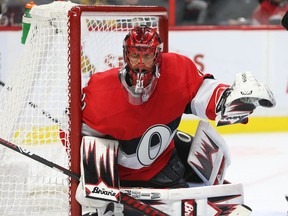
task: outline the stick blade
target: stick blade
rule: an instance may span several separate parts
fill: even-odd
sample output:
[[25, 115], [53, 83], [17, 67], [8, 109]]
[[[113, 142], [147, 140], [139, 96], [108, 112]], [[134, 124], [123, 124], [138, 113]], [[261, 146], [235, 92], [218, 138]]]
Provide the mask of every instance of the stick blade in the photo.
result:
[[288, 10], [283, 17], [281, 23], [281, 24], [288, 32]]

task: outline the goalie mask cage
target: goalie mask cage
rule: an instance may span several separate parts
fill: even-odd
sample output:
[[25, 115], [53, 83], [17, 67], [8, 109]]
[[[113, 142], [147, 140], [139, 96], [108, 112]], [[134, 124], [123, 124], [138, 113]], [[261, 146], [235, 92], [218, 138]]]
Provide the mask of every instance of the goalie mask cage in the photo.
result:
[[[157, 28], [164, 43], [164, 51], [167, 51], [168, 33], [168, 20], [166, 11], [163, 7], [119, 6], [83, 6], [68, 2], [56, 1], [50, 4], [33, 7], [31, 11], [31, 27], [23, 51], [22, 57], [10, 74], [8, 81], [0, 93], [0, 137], [76, 173], [80, 173], [80, 158], [79, 151], [81, 139], [81, 89], [87, 82], [92, 73], [103, 71], [111, 67], [117, 67], [122, 65], [122, 44], [124, 37], [132, 27], [142, 24]], [[0, 145], [0, 215], [45, 215], [81, 215], [81, 208], [75, 199], [75, 195], [78, 182], [40, 163]]]

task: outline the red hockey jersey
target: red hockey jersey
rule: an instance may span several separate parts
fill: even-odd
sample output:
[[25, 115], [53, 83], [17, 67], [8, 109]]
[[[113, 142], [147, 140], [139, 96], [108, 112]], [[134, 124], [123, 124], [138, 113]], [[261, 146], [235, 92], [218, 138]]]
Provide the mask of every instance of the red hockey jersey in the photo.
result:
[[197, 70], [196, 66], [189, 58], [175, 53], [163, 53], [160, 71], [160, 77], [156, 88], [148, 101], [140, 105], [133, 105], [128, 102], [122, 86], [118, 78], [119, 68], [111, 69], [105, 72], [100, 72], [92, 75], [87, 85], [83, 90], [83, 122], [95, 130], [105, 135], [109, 135], [118, 140], [120, 145], [118, 158], [119, 176], [121, 180], [133, 180], [142, 181], [149, 180], [161, 170], [168, 162], [174, 146], [173, 137], [178, 127], [183, 113], [188, 113], [196, 115], [203, 118], [215, 119], [215, 107], [219, 97], [228, 86], [220, 83], [214, 79], [212, 75], [206, 74], [204, 75]]
[[253, 19], [260, 23], [258, 24], [262, 24], [264, 25], [269, 24], [270, 21], [269, 21], [274, 15], [275, 18], [278, 17], [279, 24], [280, 24], [280, 20], [288, 10], [288, 3], [283, 1], [283, 4], [279, 5], [274, 4], [269, 0], [264, 0], [255, 10], [252, 15], [252, 19]]

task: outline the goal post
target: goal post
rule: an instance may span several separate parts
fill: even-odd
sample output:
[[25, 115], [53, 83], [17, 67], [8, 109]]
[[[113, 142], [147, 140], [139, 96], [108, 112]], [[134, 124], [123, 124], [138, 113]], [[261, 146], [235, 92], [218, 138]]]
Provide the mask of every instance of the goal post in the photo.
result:
[[[21, 57], [9, 73], [8, 81], [0, 91], [0, 137], [70, 170], [75, 173], [80, 173], [81, 113], [81, 90], [86, 84], [91, 74], [104, 71], [112, 67], [121, 67], [123, 63], [122, 45], [124, 37], [131, 28], [140, 24], [144, 24], [157, 29], [164, 44], [164, 52], [168, 51], [168, 16], [165, 8], [155, 6], [88, 6], [80, 5], [69, 2], [56, 1], [50, 4], [35, 6], [31, 9], [31, 25]], [[81, 215], [81, 207], [75, 199], [75, 195], [78, 182], [52, 169], [14, 152], [0, 145], [0, 215], [68, 215], [77, 216]]]

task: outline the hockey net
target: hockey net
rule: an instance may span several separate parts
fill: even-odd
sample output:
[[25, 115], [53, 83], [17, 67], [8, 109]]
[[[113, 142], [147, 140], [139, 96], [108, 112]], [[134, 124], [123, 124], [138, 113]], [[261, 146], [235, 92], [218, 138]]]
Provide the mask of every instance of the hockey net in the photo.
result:
[[[56, 1], [50, 4], [33, 7], [31, 11], [31, 27], [20, 60], [10, 73], [10, 77], [0, 93], [0, 137], [74, 172], [79, 174], [79, 149], [81, 138], [81, 89], [86, 83], [92, 73], [103, 71], [111, 67], [117, 67], [122, 65], [122, 42], [129, 29], [140, 24], [145, 24], [155, 28], [159, 31], [167, 50], [167, 14], [164, 8], [156, 7], [94, 6], [81, 6], [68, 2]], [[81, 208], [75, 200], [75, 193], [78, 182], [38, 162], [26, 157], [0, 145], [0, 215], [81, 215]]]

